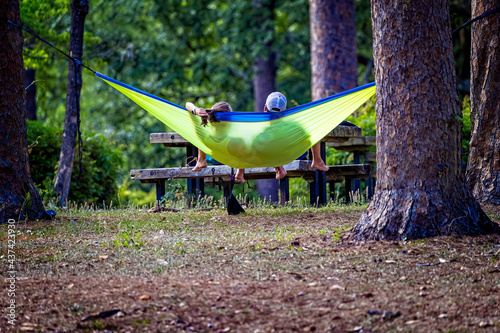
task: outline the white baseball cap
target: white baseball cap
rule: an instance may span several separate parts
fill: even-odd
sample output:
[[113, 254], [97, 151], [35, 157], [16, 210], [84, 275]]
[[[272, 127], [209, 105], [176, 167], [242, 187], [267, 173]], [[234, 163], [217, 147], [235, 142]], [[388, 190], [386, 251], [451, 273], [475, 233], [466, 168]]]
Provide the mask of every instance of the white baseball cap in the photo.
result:
[[286, 109], [287, 102], [286, 98], [282, 93], [278, 92], [272, 92], [267, 98], [266, 102], [266, 106], [268, 111], [282, 111]]

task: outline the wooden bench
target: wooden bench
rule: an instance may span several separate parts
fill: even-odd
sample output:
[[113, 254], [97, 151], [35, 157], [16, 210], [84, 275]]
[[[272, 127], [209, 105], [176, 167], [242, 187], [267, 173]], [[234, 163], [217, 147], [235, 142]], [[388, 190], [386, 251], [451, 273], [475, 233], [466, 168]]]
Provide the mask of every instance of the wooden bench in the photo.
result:
[[[327, 202], [326, 193], [326, 182], [331, 184], [345, 180], [347, 185], [351, 179], [371, 177], [371, 168], [369, 163], [343, 166], [332, 166], [328, 172], [319, 171], [310, 168], [310, 161], [294, 161], [285, 166], [288, 175], [280, 181], [280, 201], [282, 205], [289, 200], [289, 178], [298, 177], [313, 181], [310, 184], [310, 204], [323, 204]], [[224, 194], [228, 196], [231, 167], [220, 165], [207, 168], [199, 172], [194, 172], [186, 168], [172, 168], [131, 170], [131, 178], [139, 180], [144, 183], [155, 183], [157, 191], [157, 201], [165, 194], [165, 180], [170, 179], [187, 179], [187, 192], [196, 196], [204, 194], [204, 182], [211, 182], [214, 178], [225, 183]], [[345, 143], [348, 148], [350, 141], [361, 137], [362, 132], [361, 128], [354, 126], [338, 126], [321, 140], [321, 153], [324, 161], [326, 157], [326, 143], [330, 145], [335, 144], [341, 145]], [[186, 157], [197, 157], [197, 148], [177, 133], [150, 133], [150, 143], [160, 143], [167, 147], [186, 147]], [[245, 170], [245, 179], [270, 179], [275, 178], [274, 168], [251, 168]], [[191, 167], [196, 164], [193, 158], [189, 166]], [[349, 202], [349, 195], [345, 198]]]
[[[168, 179], [202, 179], [206, 181], [211, 181], [215, 179], [224, 183], [224, 196], [229, 196], [229, 185], [231, 174], [236, 171], [225, 165], [214, 165], [197, 172], [193, 172], [189, 167], [162, 168], [154, 169], [146, 169], [130, 170], [131, 178], [135, 180], [139, 180], [143, 183], [152, 183], [156, 184], [157, 194], [157, 201], [165, 194], [165, 181]], [[303, 178], [307, 180], [314, 179], [315, 170], [311, 168], [311, 161], [296, 160], [284, 166], [288, 176], [280, 180], [280, 202], [283, 206], [289, 199], [289, 195], [288, 178]], [[366, 178], [370, 176], [371, 172], [371, 168], [369, 164], [359, 164], [357, 165], [349, 165], [331, 166], [329, 170], [325, 172], [327, 181], [340, 182], [349, 177]], [[245, 169], [245, 179], [250, 180], [275, 178], [275, 173], [274, 168], [267, 167], [261, 168], [249, 168]]]

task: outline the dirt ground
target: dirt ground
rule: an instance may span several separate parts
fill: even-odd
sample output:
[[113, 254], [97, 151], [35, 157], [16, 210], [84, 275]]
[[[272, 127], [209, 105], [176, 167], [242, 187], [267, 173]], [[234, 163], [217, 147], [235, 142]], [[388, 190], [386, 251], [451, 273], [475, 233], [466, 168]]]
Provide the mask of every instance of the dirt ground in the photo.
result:
[[[7, 294], [12, 289], [7, 258], [8, 226], [0, 226], [2, 244], [0, 332], [22, 331], [35, 332], [379, 332], [500, 332], [500, 235], [449, 237], [400, 242], [349, 243], [341, 239], [361, 215], [362, 209], [325, 208], [271, 213], [252, 209], [244, 216], [227, 216], [225, 212], [155, 213], [140, 212], [64, 213], [52, 222], [24, 222], [17, 225], [15, 297]], [[15, 299], [15, 326], [8, 323], [9, 303]], [[489, 207], [489, 216], [499, 222], [500, 208]]]

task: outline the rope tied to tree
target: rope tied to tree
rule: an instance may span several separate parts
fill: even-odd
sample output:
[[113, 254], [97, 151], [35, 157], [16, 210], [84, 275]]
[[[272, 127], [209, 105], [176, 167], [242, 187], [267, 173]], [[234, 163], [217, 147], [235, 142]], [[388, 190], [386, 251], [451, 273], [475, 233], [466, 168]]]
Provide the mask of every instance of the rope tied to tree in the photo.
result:
[[479, 16], [475, 18], [471, 18], [460, 27], [456, 29], [452, 32], [452, 35], [456, 34], [458, 32], [462, 29], [471, 24], [487, 16], [496, 12], [500, 11], [500, 7], [493, 10], [486, 12]]
[[79, 60], [75, 58], [72, 57], [63, 51], [56, 47], [51, 43], [42, 38], [27, 28], [23, 26], [17, 24], [9, 20], [6, 20], [9, 24], [22, 29], [32, 35], [39, 40], [45, 43], [51, 47], [55, 49], [66, 57], [71, 60], [76, 64], [81, 66], [89, 70], [93, 73], [95, 74], [97, 72], [85, 65]]

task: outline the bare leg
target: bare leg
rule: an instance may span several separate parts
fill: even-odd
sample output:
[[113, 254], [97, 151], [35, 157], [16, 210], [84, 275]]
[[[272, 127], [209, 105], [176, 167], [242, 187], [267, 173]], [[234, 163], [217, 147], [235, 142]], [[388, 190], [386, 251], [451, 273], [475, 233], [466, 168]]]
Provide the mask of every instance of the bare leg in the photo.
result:
[[244, 175], [244, 169], [238, 169], [238, 170], [235, 176], [235, 182], [239, 183], [243, 183], [245, 182]]
[[325, 164], [321, 157], [321, 150], [320, 152], [321, 147], [320, 146], [321, 142], [318, 142], [311, 148], [313, 157], [313, 159], [311, 167], [322, 171], [328, 171], [329, 167]]
[[283, 166], [279, 166], [281, 167], [275, 167], [276, 177], [276, 179], [281, 179], [285, 177], [287, 173]]
[[202, 151], [198, 149], [198, 157], [197, 162], [195, 166], [192, 170], [196, 172], [197, 171], [201, 171], [202, 169], [207, 167], [206, 154]]

